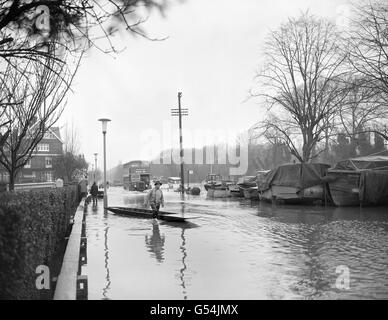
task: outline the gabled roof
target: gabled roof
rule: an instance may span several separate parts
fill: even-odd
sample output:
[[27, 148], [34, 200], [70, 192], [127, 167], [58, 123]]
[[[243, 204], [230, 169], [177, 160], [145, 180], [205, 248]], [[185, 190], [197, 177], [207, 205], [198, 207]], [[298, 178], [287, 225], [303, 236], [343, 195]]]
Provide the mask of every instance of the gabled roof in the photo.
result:
[[62, 143], [64, 142], [61, 139], [60, 131], [59, 127], [53, 127], [49, 129], [50, 132]]
[[[47, 131], [51, 133], [63, 144], [63, 142], [61, 138], [60, 131], [59, 127], [52, 127], [47, 130]], [[38, 123], [38, 121], [37, 121], [29, 128], [31, 129], [35, 127]]]

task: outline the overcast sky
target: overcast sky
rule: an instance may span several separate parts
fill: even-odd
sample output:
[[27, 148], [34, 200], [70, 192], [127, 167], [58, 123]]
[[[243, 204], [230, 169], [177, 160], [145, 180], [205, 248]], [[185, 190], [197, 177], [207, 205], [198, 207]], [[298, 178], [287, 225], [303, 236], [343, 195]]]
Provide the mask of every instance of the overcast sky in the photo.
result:
[[167, 10], [165, 18], [154, 12], [144, 26], [152, 37], [169, 37], [166, 41], [153, 42], [127, 36], [119, 36], [117, 42], [127, 50], [112, 57], [93, 50], [83, 62], [75, 81], [74, 93], [69, 95], [68, 104], [60, 124], [72, 121], [77, 128], [82, 151], [88, 161], [93, 162], [93, 153], [98, 152], [99, 167], [102, 168], [102, 141], [101, 126], [97, 119], [104, 116], [113, 120], [108, 126], [107, 141], [107, 167], [112, 167], [122, 162], [143, 158], [152, 153], [143, 149], [151, 139], [153, 150], [171, 146], [178, 147], [178, 119], [170, 117], [170, 108], [177, 108], [177, 91], [183, 91], [182, 106], [189, 109], [189, 116], [184, 118], [183, 125], [187, 130], [184, 136], [185, 146], [199, 146], [205, 142], [193, 139], [208, 130], [218, 130], [219, 135], [230, 136], [247, 129], [262, 117], [264, 111], [252, 100], [244, 102], [253, 83], [253, 78], [260, 63], [263, 40], [270, 29], [275, 29], [290, 16], [297, 16], [302, 11], [309, 10], [314, 14], [336, 20], [339, 13], [344, 12], [347, 0], [245, 0], [241, 1], [223, 0], [188, 0], [184, 3], [175, 3]]

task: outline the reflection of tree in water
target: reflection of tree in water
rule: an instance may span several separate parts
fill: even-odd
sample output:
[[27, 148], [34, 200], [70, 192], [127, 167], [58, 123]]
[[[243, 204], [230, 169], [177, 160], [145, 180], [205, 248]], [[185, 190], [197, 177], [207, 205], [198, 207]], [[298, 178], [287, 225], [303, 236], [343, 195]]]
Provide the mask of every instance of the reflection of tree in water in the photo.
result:
[[152, 235], [151, 236], [147, 235], [145, 239], [146, 245], [148, 247], [148, 251], [152, 253], [150, 254], [155, 257], [158, 262], [163, 262], [164, 258], [163, 256], [164, 250], [165, 236], [160, 234], [159, 225], [158, 221], [154, 220], [153, 223], [152, 231]]
[[[320, 208], [318, 213], [313, 211], [314, 208], [297, 206], [290, 207], [284, 206], [270, 206], [267, 208], [275, 221], [267, 226], [270, 233], [276, 241], [274, 245], [276, 249], [287, 247], [293, 250], [284, 253], [286, 260], [282, 263], [298, 266], [292, 274], [296, 278], [289, 288], [294, 292], [308, 299], [316, 299], [321, 297], [331, 290], [331, 283], [330, 277], [336, 270], [330, 270], [325, 252], [325, 230], [324, 226], [331, 221], [332, 217], [330, 210], [326, 211], [324, 208]], [[294, 250], [297, 250], [298, 254], [293, 254]]]
[[299, 283], [300, 285], [304, 284], [306, 292], [304, 294], [307, 298], [316, 299], [322, 296], [326, 292], [330, 289], [330, 284], [327, 278], [327, 273], [328, 271], [325, 266], [324, 256], [322, 256], [322, 249], [324, 245], [324, 242], [322, 242], [322, 232], [321, 225], [320, 224], [311, 226], [311, 230], [306, 235], [305, 254], [308, 259], [305, 263], [307, 268], [305, 271], [305, 280], [301, 280]]

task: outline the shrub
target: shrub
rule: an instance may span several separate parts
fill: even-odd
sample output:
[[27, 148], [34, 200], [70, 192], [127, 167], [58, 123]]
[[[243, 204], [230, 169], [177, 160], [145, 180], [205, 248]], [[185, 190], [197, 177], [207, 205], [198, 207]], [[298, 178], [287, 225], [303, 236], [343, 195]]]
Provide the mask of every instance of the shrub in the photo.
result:
[[46, 265], [50, 267], [54, 255], [59, 248], [66, 234], [71, 216], [75, 213], [78, 203], [77, 189], [73, 186], [42, 191], [18, 192], [7, 192], [0, 194], [0, 299], [37, 299], [41, 298], [41, 292], [36, 288], [35, 283], [37, 277], [36, 268], [40, 265]]

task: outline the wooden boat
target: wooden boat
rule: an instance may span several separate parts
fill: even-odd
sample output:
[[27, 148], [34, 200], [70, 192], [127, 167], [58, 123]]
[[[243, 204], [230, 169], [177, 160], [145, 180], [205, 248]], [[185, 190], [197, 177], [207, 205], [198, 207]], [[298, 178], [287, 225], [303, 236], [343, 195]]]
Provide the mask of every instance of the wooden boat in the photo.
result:
[[257, 185], [256, 182], [256, 176], [245, 176], [241, 178], [238, 180], [237, 185], [239, 188], [241, 196], [242, 197], [250, 199], [251, 197], [251, 191], [247, 189], [258, 186]]
[[220, 184], [207, 185], [207, 197], [214, 198], [224, 198], [231, 197], [231, 192], [229, 188], [234, 185], [234, 182], [226, 180], [219, 181]]
[[257, 200], [259, 199], [259, 196], [258, 187], [257, 186], [253, 187], [247, 188], [243, 190], [244, 194], [244, 198], [248, 199]]
[[[115, 214], [143, 218], [153, 218], [153, 214], [152, 210], [148, 209], [140, 208], [118, 207], [108, 207], [107, 209]], [[188, 222], [188, 220], [195, 219], [196, 217], [188, 215], [183, 215], [179, 213], [175, 213], [162, 211], [159, 210], [158, 219], [170, 222]]]
[[324, 197], [325, 193], [324, 184], [318, 185], [308, 188], [301, 190], [295, 187], [281, 186], [272, 185], [271, 188], [261, 192], [260, 197], [261, 200], [270, 201], [281, 201], [290, 204], [312, 203], [319, 200], [324, 202]]
[[209, 198], [213, 198], [214, 196], [214, 189], [210, 188], [208, 188], [207, 191], [207, 197]]
[[208, 174], [205, 179], [204, 186], [205, 190], [207, 191], [212, 188], [214, 187], [218, 187], [222, 185], [222, 176], [218, 174]]
[[233, 185], [228, 186], [228, 189], [231, 197], [241, 197], [243, 196], [240, 191], [240, 189], [237, 185], [233, 184]]
[[229, 190], [225, 187], [217, 187], [213, 186], [213, 187], [208, 188], [207, 193], [207, 197], [210, 198], [225, 198], [230, 196], [230, 194]]
[[338, 162], [334, 167], [328, 170], [326, 180], [329, 186], [330, 193], [333, 203], [337, 206], [381, 205], [382, 204], [388, 204], [388, 151], [386, 155], [375, 155], [363, 157], [353, 158]]
[[305, 164], [298, 163], [300, 164], [289, 164], [280, 166], [276, 169], [262, 175], [258, 181], [258, 187], [261, 200], [273, 202], [273, 201], [291, 204], [323, 203], [325, 201], [326, 193], [326, 187], [324, 177], [329, 167], [329, 165], [317, 163]]
[[213, 197], [216, 198], [226, 198], [230, 196], [230, 194], [229, 190], [225, 187], [216, 187], [214, 190]]

